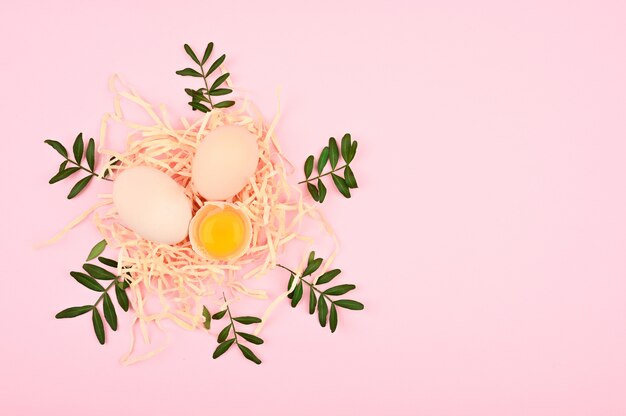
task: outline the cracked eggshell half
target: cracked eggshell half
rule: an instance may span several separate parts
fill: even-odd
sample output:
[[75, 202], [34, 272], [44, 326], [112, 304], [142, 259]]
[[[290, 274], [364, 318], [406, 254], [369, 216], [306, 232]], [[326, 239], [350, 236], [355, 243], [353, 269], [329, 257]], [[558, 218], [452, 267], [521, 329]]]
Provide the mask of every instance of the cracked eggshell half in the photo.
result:
[[164, 172], [147, 166], [127, 168], [121, 172], [115, 180], [113, 186], [113, 202], [123, 223], [141, 237], [156, 243], [169, 244], [179, 243], [187, 237], [189, 224], [192, 214], [191, 200], [185, 195], [185, 190]]
[[228, 200], [242, 190], [256, 171], [259, 159], [259, 150], [256, 136], [243, 127], [235, 125], [225, 125], [217, 128], [208, 133], [197, 147], [192, 164], [192, 181], [197, 192], [207, 200], [218, 201]]

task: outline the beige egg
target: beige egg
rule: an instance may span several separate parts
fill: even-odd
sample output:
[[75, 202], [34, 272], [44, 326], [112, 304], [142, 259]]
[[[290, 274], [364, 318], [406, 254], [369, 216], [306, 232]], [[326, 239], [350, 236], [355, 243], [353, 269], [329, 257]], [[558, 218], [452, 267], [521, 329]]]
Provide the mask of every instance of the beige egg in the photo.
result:
[[188, 233], [188, 228], [192, 213], [191, 201], [185, 194], [184, 189], [165, 173], [151, 167], [141, 166], [123, 170], [115, 180], [113, 186], [113, 202], [123, 223], [143, 238], [157, 243], [172, 244], [178, 243], [186, 238]]
[[246, 213], [234, 204], [223, 202], [208, 202], [197, 211], [189, 225], [189, 235], [192, 247], [196, 253], [210, 260], [229, 261], [237, 259], [247, 252], [250, 246], [252, 237], [252, 228], [250, 219]]
[[228, 125], [219, 127], [207, 134], [198, 146], [192, 164], [192, 181], [198, 193], [208, 200], [226, 200], [232, 197], [242, 190], [256, 171], [259, 159], [259, 150], [256, 136], [243, 127], [234, 125]]

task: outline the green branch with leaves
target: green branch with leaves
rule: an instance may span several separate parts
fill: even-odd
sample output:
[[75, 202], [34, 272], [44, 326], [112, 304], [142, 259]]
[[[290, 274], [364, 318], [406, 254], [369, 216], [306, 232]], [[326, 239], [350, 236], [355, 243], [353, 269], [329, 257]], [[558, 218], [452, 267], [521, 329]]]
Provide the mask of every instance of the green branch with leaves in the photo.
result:
[[[92, 322], [95, 334], [100, 344], [105, 344], [105, 329], [101, 314], [98, 308], [99, 304], [102, 303], [102, 308], [105, 319], [111, 329], [116, 332], [118, 326], [117, 315], [109, 290], [114, 288], [117, 301], [120, 307], [125, 311], [129, 310], [129, 300], [125, 290], [129, 287], [128, 279], [116, 275], [110, 271], [98, 265], [89, 263], [85, 263], [82, 268], [86, 273], [75, 271], [69, 273], [77, 282], [91, 290], [101, 293], [93, 305], [76, 306], [68, 308], [56, 314], [56, 319], [73, 318], [82, 315], [88, 312], [92, 312]], [[106, 266], [114, 268], [119, 267], [117, 261], [104, 257], [100, 257], [106, 246], [106, 241], [102, 240], [93, 247], [88, 256], [86, 261], [89, 262], [97, 257], [99, 262]], [[111, 281], [107, 286], [103, 286], [99, 281]]]
[[[331, 332], [335, 332], [338, 324], [338, 316], [337, 307], [352, 310], [364, 310], [364, 305], [357, 301], [349, 299], [333, 299], [333, 297], [343, 295], [357, 288], [352, 284], [343, 284], [324, 289], [319, 288], [320, 285], [324, 285], [329, 283], [341, 273], [341, 269], [334, 269], [327, 271], [311, 281], [308, 281], [303, 278], [311, 275], [318, 270], [324, 260], [321, 258], [315, 258], [315, 252], [312, 251], [309, 256], [307, 265], [303, 272], [299, 275], [292, 270], [280, 264], [276, 265], [291, 273], [288, 285], [288, 290], [294, 289], [288, 296], [291, 301], [291, 305], [294, 309], [303, 297], [305, 284], [309, 289], [309, 314], [314, 314], [317, 308], [319, 324], [324, 328], [328, 322]], [[297, 283], [293, 287], [295, 279], [298, 279]]]
[[[203, 307], [204, 325], [205, 329], [210, 329], [212, 320], [219, 320], [228, 315], [230, 323], [219, 332], [217, 339], [218, 345], [213, 354], [213, 358], [216, 359], [225, 353], [235, 343], [245, 358], [257, 364], [261, 364], [261, 360], [246, 346], [241, 343], [241, 339], [255, 345], [260, 345], [264, 343], [264, 340], [255, 335], [237, 330], [235, 322], [244, 325], [258, 324], [262, 322], [261, 318], [250, 316], [245, 316], [233, 317], [228, 303], [226, 309], [211, 315], [206, 306]], [[229, 338], [231, 331], [233, 336]], [[226, 298], [224, 294], [224, 300], [226, 303]]]
[[[305, 180], [298, 183], [301, 184], [306, 183], [308, 191], [314, 200], [321, 203], [324, 201], [327, 193], [327, 188], [322, 180], [323, 177], [330, 175], [335, 186], [342, 195], [347, 198], [351, 197], [351, 189], [359, 188], [353, 171], [350, 164], [354, 159], [359, 142], [352, 140], [351, 135], [348, 133], [343, 136], [341, 143], [341, 151], [335, 138], [331, 137], [328, 144], [321, 152], [317, 160], [317, 176], [311, 177], [315, 162], [315, 158], [312, 154], [306, 159], [304, 167]], [[345, 162], [340, 166], [338, 166], [340, 157]], [[330, 170], [324, 171], [329, 161], [330, 163]], [[343, 176], [339, 175], [343, 169]]]
[[[112, 180], [108, 178], [108, 170], [101, 176], [95, 172], [95, 142], [93, 138], [90, 138], [85, 149], [83, 134], [79, 133], [73, 144], [72, 152], [75, 159], [70, 158], [67, 150], [60, 142], [53, 140], [45, 140], [44, 142], [49, 145], [61, 155], [65, 160], [60, 164], [58, 172], [49, 180], [50, 185], [56, 183], [68, 178], [81, 170], [86, 172], [90, 175], [84, 177], [75, 184], [66, 198], [71, 199], [78, 195], [89, 183], [94, 177], [110, 181]], [[83, 155], [86, 161], [87, 166], [82, 165]], [[68, 168], [68, 164], [74, 165]]]
[[222, 87], [222, 85], [231, 74], [225, 73], [216, 78], [209, 87], [208, 79], [220, 66], [224, 62], [226, 55], [222, 55], [211, 64], [208, 69], [205, 69], [205, 65], [209, 59], [214, 47], [213, 42], [210, 42], [205, 49], [203, 56], [201, 61], [189, 45], [185, 44], [184, 48], [189, 57], [199, 66], [200, 72], [192, 68], [187, 68], [177, 71], [176, 74], [183, 76], [189, 76], [203, 79], [205, 87], [198, 89], [185, 88], [185, 92], [192, 98], [188, 104], [195, 110], [207, 113], [211, 111], [215, 108], [226, 108], [234, 105], [235, 101], [229, 100], [218, 102], [212, 101], [217, 97], [223, 96], [232, 93], [232, 89]]

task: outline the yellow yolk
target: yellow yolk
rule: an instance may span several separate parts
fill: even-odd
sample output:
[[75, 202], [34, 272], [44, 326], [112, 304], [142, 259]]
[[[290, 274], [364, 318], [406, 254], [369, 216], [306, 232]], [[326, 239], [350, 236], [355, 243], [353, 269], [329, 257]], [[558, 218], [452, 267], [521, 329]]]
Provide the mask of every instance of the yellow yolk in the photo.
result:
[[207, 216], [200, 225], [198, 235], [201, 244], [212, 257], [217, 258], [226, 258], [237, 252], [243, 246], [246, 231], [244, 221], [236, 211], [229, 209], [224, 209], [212, 215]]

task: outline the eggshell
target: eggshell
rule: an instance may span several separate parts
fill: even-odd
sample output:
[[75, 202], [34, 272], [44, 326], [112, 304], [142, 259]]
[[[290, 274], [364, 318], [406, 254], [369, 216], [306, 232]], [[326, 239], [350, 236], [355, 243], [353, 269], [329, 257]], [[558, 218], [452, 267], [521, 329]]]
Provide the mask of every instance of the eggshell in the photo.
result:
[[157, 243], [172, 244], [178, 243], [186, 238], [192, 212], [191, 201], [185, 194], [184, 189], [165, 173], [153, 168], [144, 166], [130, 168], [122, 171], [113, 183], [113, 202], [123, 223], [143, 238]]
[[255, 173], [259, 159], [259, 151], [256, 136], [243, 127], [234, 125], [228, 125], [219, 127], [207, 134], [198, 146], [192, 164], [192, 181], [198, 193], [208, 200], [226, 200], [237, 194], [247, 184], [250, 177]]
[[[210, 260], [229, 261], [235, 260], [243, 255], [249, 250], [252, 238], [252, 227], [250, 219], [246, 213], [234, 204], [223, 202], [208, 202], [198, 210], [189, 224], [189, 235], [191, 244], [194, 251], [198, 254]], [[244, 222], [245, 231], [245, 235], [243, 243], [239, 250], [226, 258], [213, 258], [210, 253], [205, 250], [201, 242], [198, 234], [202, 223], [205, 218], [225, 209], [231, 209], [239, 214]]]

